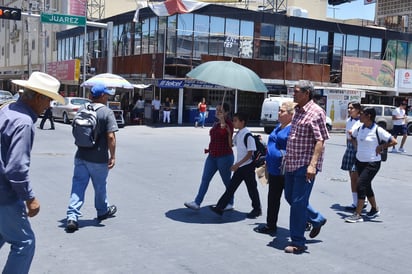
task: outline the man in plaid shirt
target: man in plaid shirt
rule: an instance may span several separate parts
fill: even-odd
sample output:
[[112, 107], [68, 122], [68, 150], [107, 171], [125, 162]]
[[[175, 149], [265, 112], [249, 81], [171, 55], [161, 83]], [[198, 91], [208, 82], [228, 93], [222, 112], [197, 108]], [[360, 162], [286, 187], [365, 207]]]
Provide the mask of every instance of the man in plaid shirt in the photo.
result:
[[326, 120], [325, 111], [312, 100], [314, 93], [313, 84], [309, 81], [301, 80], [294, 88], [294, 102], [298, 104], [295, 108], [295, 114], [291, 123], [291, 129], [286, 148], [286, 161], [285, 190], [284, 188], [285, 197], [291, 207], [290, 212], [290, 231], [291, 243], [285, 248], [285, 252], [290, 253], [303, 253], [306, 249], [306, 239], [304, 235], [307, 222], [311, 223], [313, 228], [309, 235], [312, 238], [316, 237], [319, 233], [322, 226], [326, 223], [326, 219], [309, 204], [310, 195], [315, 179], [316, 173], [321, 170], [322, 166], [325, 140], [329, 139], [329, 135], [326, 126]]

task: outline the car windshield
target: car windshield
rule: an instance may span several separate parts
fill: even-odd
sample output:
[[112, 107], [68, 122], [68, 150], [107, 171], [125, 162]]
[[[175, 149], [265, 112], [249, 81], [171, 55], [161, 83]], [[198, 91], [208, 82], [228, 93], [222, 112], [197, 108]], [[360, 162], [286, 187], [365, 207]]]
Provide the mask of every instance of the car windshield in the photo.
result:
[[89, 100], [81, 98], [77, 98], [79, 99], [73, 99], [71, 100], [71, 104], [76, 105], [82, 105], [86, 103], [91, 102]]
[[10, 92], [6, 91], [0, 91], [0, 99], [12, 99], [12, 94]]

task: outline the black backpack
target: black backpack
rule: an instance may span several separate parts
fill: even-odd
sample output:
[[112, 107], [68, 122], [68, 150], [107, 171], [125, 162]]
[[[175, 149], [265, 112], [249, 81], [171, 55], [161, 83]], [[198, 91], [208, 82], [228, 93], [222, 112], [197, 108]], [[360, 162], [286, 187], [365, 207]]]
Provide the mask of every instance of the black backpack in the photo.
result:
[[247, 149], [247, 139], [250, 135], [254, 138], [256, 149], [253, 153], [252, 155], [252, 159], [255, 166], [256, 167], [260, 167], [264, 165], [265, 163], [265, 158], [267, 153], [267, 149], [266, 144], [262, 141], [262, 137], [259, 135], [252, 135], [249, 131], [247, 134], [246, 132], [244, 139], [244, 143]]
[[94, 147], [96, 143], [98, 135], [98, 122], [97, 115], [96, 111], [100, 108], [104, 106], [103, 104], [98, 104], [92, 105], [90, 102], [80, 109], [79, 109], [74, 118], [72, 124], [72, 133], [75, 140], [75, 144], [79, 147], [88, 148]]

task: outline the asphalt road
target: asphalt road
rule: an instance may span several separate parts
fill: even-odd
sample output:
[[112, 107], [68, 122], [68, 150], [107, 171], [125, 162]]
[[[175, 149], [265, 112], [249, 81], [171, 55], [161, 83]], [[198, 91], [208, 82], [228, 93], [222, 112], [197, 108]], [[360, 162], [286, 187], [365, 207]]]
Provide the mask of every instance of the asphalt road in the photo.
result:
[[[412, 193], [411, 170], [412, 140], [407, 140], [406, 154], [389, 154], [389, 159], [382, 166], [373, 184], [381, 216], [373, 220], [355, 224], [344, 223], [343, 218], [350, 214], [343, 209], [352, 202], [348, 174], [340, 169], [340, 163], [345, 147], [343, 134], [333, 133], [326, 145], [326, 157], [323, 171], [317, 176], [311, 198], [312, 205], [323, 213], [328, 221], [317, 238], [309, 240], [307, 252], [300, 255], [285, 254], [283, 250], [288, 241], [288, 225], [289, 207], [283, 198], [278, 225], [278, 233], [276, 237], [254, 233], [253, 228], [257, 225], [265, 222], [265, 214], [255, 220], [246, 219], [244, 215], [252, 209], [244, 183], [238, 190], [235, 197], [235, 210], [218, 217], [206, 207], [215, 203], [223, 192], [224, 188], [219, 176], [215, 176], [200, 210], [193, 211], [184, 207], [183, 202], [193, 200], [197, 191], [205, 157], [203, 151], [209, 142], [208, 129], [188, 127], [161, 127], [131, 126], [121, 129], [117, 135], [117, 164], [108, 177], [109, 202], [118, 206], [116, 217], [98, 223], [93, 205], [93, 191], [90, 184], [82, 211], [84, 216], [80, 220], [80, 230], [70, 235], [64, 229], [66, 208], [68, 204], [73, 166], [74, 145], [69, 126], [57, 122], [55, 130], [37, 130], [32, 156], [31, 175], [34, 188], [41, 203], [41, 213], [31, 220], [37, 237], [36, 253], [30, 273], [79, 273], [275, 273], [409, 273], [412, 264], [409, 252], [412, 245], [411, 229]], [[264, 210], [266, 206], [267, 186], [258, 186]], [[0, 270], [4, 265], [9, 247], [5, 245], [0, 251]], [[250, 128], [254, 131], [266, 136], [261, 128]]]

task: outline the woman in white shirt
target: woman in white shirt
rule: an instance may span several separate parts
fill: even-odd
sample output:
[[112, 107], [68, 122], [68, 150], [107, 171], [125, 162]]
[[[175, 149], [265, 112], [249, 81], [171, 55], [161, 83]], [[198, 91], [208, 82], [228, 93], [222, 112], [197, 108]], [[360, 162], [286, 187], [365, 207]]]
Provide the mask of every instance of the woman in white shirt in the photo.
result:
[[[381, 152], [389, 147], [397, 144], [396, 140], [392, 137], [390, 133], [378, 126], [375, 122], [376, 112], [373, 107], [363, 107], [360, 113], [360, 122], [364, 124], [357, 129], [352, 129], [352, 137], [356, 140], [355, 145], [357, 149], [355, 165], [358, 173], [357, 188], [358, 200], [356, 209], [354, 214], [346, 218], [345, 221], [352, 223], [363, 222], [363, 217], [360, 215], [364, 205], [365, 197], [367, 197], [369, 202], [371, 205], [371, 209], [365, 216], [369, 218], [374, 218], [379, 216], [380, 212], [376, 202], [371, 183], [380, 168], [381, 162]], [[379, 140], [386, 142], [383, 144], [379, 144]]]
[[351, 184], [351, 189], [353, 202], [350, 206], [346, 207], [346, 210], [354, 212], [356, 209], [358, 199], [357, 192], [357, 178], [358, 178], [355, 165], [355, 161], [356, 149], [352, 141], [352, 135], [351, 137], [352, 128], [358, 128], [360, 124], [360, 119], [361, 103], [354, 101], [348, 103], [348, 109], [349, 117], [346, 121], [346, 149], [342, 159], [341, 170], [347, 170], [349, 173]]

